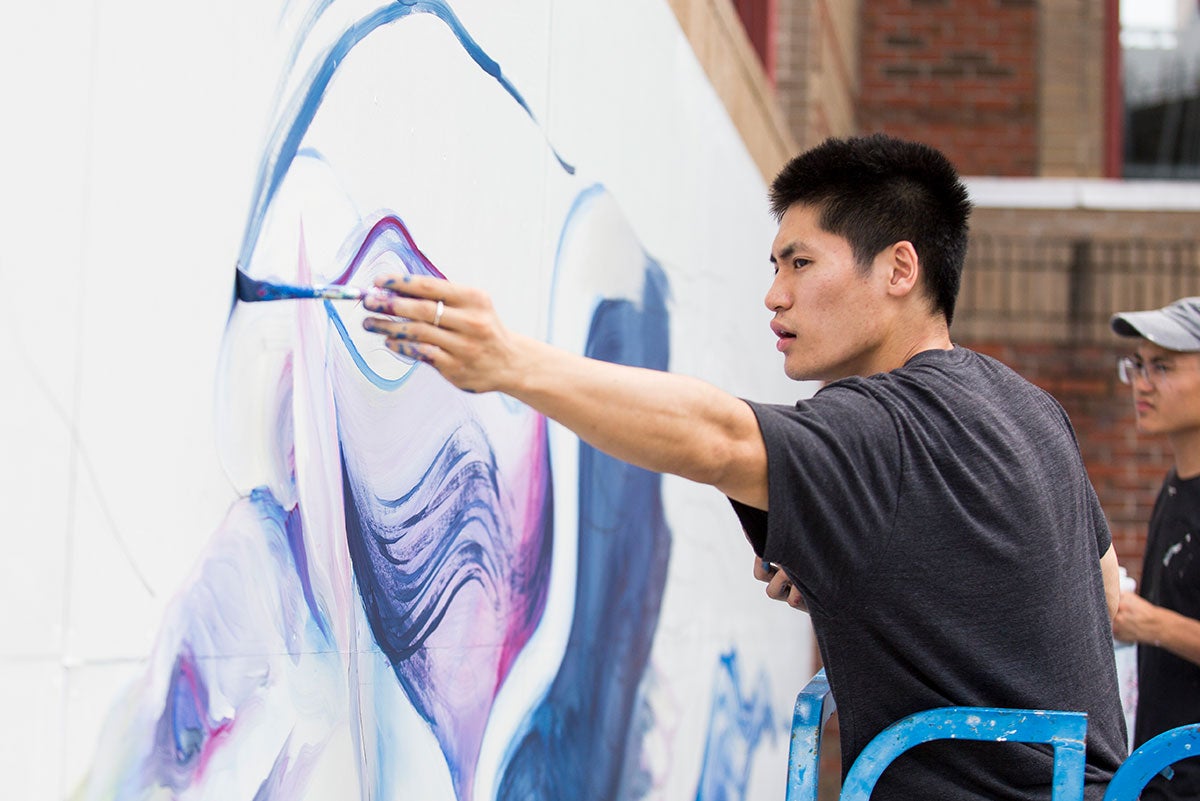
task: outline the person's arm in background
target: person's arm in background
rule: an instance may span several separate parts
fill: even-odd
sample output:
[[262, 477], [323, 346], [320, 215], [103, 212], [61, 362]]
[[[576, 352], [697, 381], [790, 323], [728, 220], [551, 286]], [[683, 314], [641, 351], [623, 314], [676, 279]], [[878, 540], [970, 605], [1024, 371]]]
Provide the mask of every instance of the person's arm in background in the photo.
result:
[[1110, 620], [1115, 620], [1121, 600], [1120, 575], [1120, 569], [1114, 546], [1110, 545], [1107, 551], [1101, 558], [1100, 563]]
[[1187, 661], [1200, 665], [1200, 622], [1168, 609], [1152, 604], [1134, 592], [1123, 592], [1120, 597], [1120, 605], [1113, 623], [1114, 637], [1120, 641], [1143, 643], [1164, 649]]
[[767, 453], [755, 415], [745, 402], [698, 379], [671, 373], [619, 365], [580, 356], [507, 330], [495, 314], [489, 297], [480, 290], [425, 276], [389, 276], [378, 279], [377, 284], [399, 294], [369, 296], [364, 302], [365, 308], [402, 319], [367, 318], [363, 328], [385, 335], [388, 348], [431, 365], [456, 387], [474, 392], [499, 391], [518, 400], [565, 426], [594, 447], [616, 458], [651, 471], [669, 473], [714, 486], [728, 496], [754, 508], [767, 509]]

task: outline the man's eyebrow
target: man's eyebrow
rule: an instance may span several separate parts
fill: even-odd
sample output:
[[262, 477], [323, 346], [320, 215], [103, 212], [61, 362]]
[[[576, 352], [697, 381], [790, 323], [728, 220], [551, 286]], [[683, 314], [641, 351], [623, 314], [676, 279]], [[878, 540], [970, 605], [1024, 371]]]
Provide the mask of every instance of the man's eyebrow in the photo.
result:
[[777, 263], [777, 260], [785, 261], [791, 257], [796, 251], [801, 243], [794, 242], [782, 247], [777, 256], [773, 253], [770, 257], [770, 262], [773, 264]]

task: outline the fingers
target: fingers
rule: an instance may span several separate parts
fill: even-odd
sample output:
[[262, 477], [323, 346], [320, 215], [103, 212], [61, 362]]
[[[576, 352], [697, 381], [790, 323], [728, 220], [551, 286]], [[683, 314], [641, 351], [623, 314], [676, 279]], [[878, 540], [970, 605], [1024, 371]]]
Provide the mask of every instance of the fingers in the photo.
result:
[[365, 330], [384, 335], [387, 348], [401, 355], [431, 365], [454, 386], [469, 392], [504, 391], [514, 377], [525, 374], [512, 364], [519, 360], [518, 349], [496, 314], [489, 296], [483, 290], [430, 276], [392, 275], [376, 278], [376, 285], [381, 291], [368, 294], [363, 303], [364, 308], [387, 316], [368, 317], [362, 322]]
[[763, 582], [769, 582], [778, 569], [768, 561], [764, 559], [755, 558], [753, 574], [756, 579]]
[[363, 305], [367, 310], [406, 319], [406, 321], [425, 323], [432, 327], [452, 330], [459, 316], [449, 303], [440, 298], [432, 299], [422, 299], [390, 294], [372, 294], [363, 299]]
[[787, 601], [793, 586], [784, 571], [776, 569], [775, 574], [771, 577], [766, 590], [767, 596], [775, 600]]
[[[476, 299], [474, 291], [469, 287], [458, 285], [440, 277], [402, 273], [377, 276], [374, 281], [376, 287], [387, 290], [397, 296], [409, 298], [436, 301], [443, 300], [447, 307], [454, 306], [459, 307], [471, 304]], [[426, 319], [432, 320], [432, 314]]]
[[766, 594], [772, 599], [786, 602], [795, 609], [807, 611], [807, 605], [799, 588], [794, 585], [783, 570], [766, 560], [756, 559], [753, 571], [756, 579], [767, 583]]
[[792, 585], [786, 602], [793, 608], [798, 610], [808, 612], [807, 604], [800, 590], [794, 585]]
[[765, 559], [756, 559], [753, 570], [755, 578], [768, 584], [766, 592], [769, 597], [776, 600], [786, 600], [791, 588], [791, 584], [785, 573], [772, 563]]
[[363, 300], [364, 308], [396, 318], [370, 317], [363, 321], [364, 330], [385, 335], [385, 345], [400, 355], [434, 365], [450, 343], [447, 335], [459, 320], [459, 314], [443, 296], [463, 296], [448, 281], [438, 278], [405, 274], [377, 277], [376, 286], [389, 292], [370, 294]]

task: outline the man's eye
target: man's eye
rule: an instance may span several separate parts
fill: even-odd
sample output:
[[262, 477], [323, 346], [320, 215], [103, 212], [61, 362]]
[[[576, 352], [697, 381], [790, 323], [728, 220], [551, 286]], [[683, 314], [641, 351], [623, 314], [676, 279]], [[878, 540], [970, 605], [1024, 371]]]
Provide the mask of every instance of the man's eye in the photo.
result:
[[1151, 368], [1155, 373], [1155, 375], [1164, 376], [1171, 372], [1171, 366], [1166, 363], [1152, 363]]
[[796, 268], [802, 268], [810, 264], [811, 264], [811, 260], [803, 258], [798, 258], [793, 260], [793, 266]]

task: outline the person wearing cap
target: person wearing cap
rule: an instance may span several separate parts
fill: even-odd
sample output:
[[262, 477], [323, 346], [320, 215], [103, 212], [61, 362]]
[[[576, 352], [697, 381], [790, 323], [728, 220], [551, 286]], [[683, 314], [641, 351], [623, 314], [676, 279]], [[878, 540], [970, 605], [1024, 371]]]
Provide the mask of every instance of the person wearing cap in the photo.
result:
[[[1150, 518], [1139, 592], [1123, 592], [1113, 626], [1114, 636], [1121, 641], [1138, 643], [1138, 697], [1134, 729], [1134, 748], [1163, 732], [1184, 724], [1200, 722], [1200, 297], [1186, 297], [1157, 310], [1123, 312], [1112, 316], [1111, 327], [1118, 335], [1136, 340], [1134, 353], [1119, 360], [1119, 378], [1131, 388], [1139, 433], [1166, 436], [1175, 462], [1164, 479]], [[1176, 763], [1172, 780], [1158, 775], [1142, 793], [1141, 799], [1200, 799], [1200, 757]]]
[[[505, 392], [559, 422], [598, 449], [640, 467], [713, 485], [731, 499], [770, 597], [808, 608], [839, 713], [843, 775], [873, 736], [912, 713], [953, 705], [1086, 711], [1085, 800], [1099, 801], [1125, 751], [1125, 732], [1112, 649], [1110, 612], [1117, 603], [1117, 566], [1107, 525], [1083, 464], [1069, 419], [1054, 399], [996, 360], [953, 344], [949, 332], [966, 251], [970, 202], [954, 168], [940, 152], [922, 144], [878, 135], [828, 141], [790, 161], [771, 185], [771, 202], [779, 227], [769, 255], [773, 275], [764, 298], [786, 376], [825, 382], [815, 396], [787, 406], [746, 401], [692, 377], [595, 361], [507, 330], [482, 291], [422, 276], [379, 278], [396, 295], [373, 294], [363, 304], [378, 315], [363, 321], [400, 355], [428, 364], [461, 389]], [[1051, 748], [1029, 743], [939, 741], [903, 753], [884, 771], [871, 800], [1032, 801], [1049, 797], [1054, 774]]]

